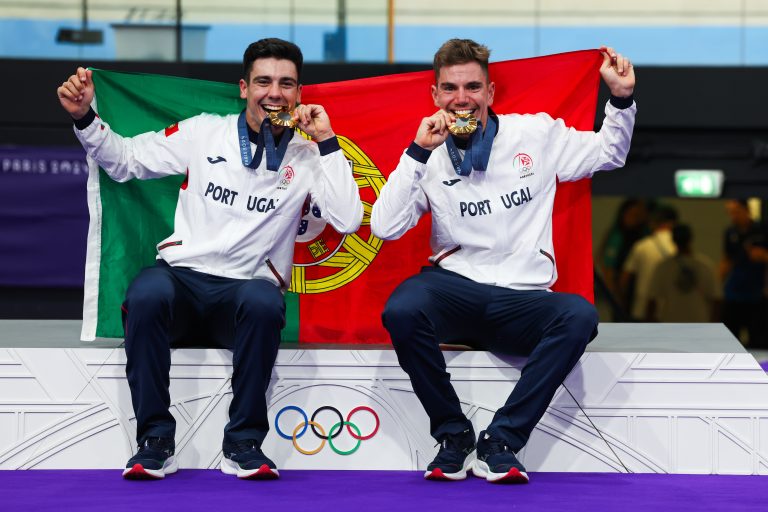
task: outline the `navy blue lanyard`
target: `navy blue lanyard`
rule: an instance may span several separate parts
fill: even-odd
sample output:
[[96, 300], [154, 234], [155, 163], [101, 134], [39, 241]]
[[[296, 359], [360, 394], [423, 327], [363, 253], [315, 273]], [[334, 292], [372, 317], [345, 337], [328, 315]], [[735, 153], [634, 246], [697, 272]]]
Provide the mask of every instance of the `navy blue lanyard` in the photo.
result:
[[250, 140], [248, 134], [248, 128], [246, 123], [245, 110], [243, 110], [239, 116], [238, 121], [238, 135], [241, 158], [243, 165], [252, 169], [258, 168], [261, 162], [263, 151], [266, 152], [267, 165], [267, 169], [271, 171], [278, 171], [287, 149], [288, 144], [293, 137], [294, 131], [290, 129], [285, 130], [279, 144], [276, 148], [269, 118], [265, 118], [261, 124], [257, 140], [257, 147], [254, 155], [251, 155], [250, 146]]
[[492, 145], [496, 130], [496, 121], [492, 116], [488, 116], [488, 127], [484, 130], [481, 122], [478, 122], [478, 126], [475, 132], [469, 137], [463, 161], [458, 148], [450, 135], [446, 140], [446, 147], [453, 166], [457, 174], [461, 176], [469, 176], [472, 170], [481, 171], [485, 171], [489, 162]]

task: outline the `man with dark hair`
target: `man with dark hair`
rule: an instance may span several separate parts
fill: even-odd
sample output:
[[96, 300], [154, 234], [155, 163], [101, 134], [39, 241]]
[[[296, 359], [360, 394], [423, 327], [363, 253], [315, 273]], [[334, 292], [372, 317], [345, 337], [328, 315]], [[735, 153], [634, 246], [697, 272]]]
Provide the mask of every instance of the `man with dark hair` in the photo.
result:
[[[424, 474], [427, 479], [459, 480], [465, 478], [470, 465], [474, 474], [493, 482], [528, 482], [527, 472], [515, 455], [524, 445], [559, 387], [596, 333], [597, 315], [594, 306], [580, 296], [548, 290], [557, 279], [551, 226], [556, 180], [569, 181], [591, 176], [594, 172], [623, 166], [629, 148], [635, 113], [633, 94], [635, 79], [631, 62], [608, 47], [601, 48], [604, 59], [600, 72], [612, 93], [601, 132], [579, 132], [546, 115], [497, 115], [491, 110], [496, 86], [488, 76], [489, 49], [470, 40], [450, 40], [439, 49], [434, 60], [436, 82], [430, 90], [438, 112], [422, 120], [412, 144], [408, 147], [374, 205], [371, 221], [374, 234], [382, 239], [397, 239], [414, 226], [425, 212], [432, 212], [432, 266], [402, 283], [389, 298], [382, 316], [400, 361], [429, 417], [432, 436], [441, 444], [439, 452]], [[472, 424], [463, 413], [438, 343], [463, 343], [482, 349], [529, 356], [515, 389], [476, 442]], [[536, 181], [522, 182], [520, 173], [508, 172], [520, 147], [537, 165]], [[486, 215], [462, 215], [461, 206], [471, 200]], [[514, 191], [514, 199], [500, 196], [498, 191]], [[477, 461], [468, 459], [477, 447]]]
[[[75, 133], [90, 156], [117, 182], [186, 174], [176, 206], [174, 233], [158, 244], [157, 265], [143, 269], [129, 286], [123, 308], [128, 379], [137, 423], [138, 453], [129, 460], [123, 473], [126, 478], [161, 478], [177, 469], [175, 458], [175, 421], [169, 410], [169, 348], [202, 339], [233, 351], [232, 400], [223, 441], [222, 472], [244, 478], [277, 478], [276, 466], [260, 449], [268, 430], [266, 393], [285, 320], [284, 291], [289, 287], [296, 231], [308, 196], [327, 222], [340, 232], [351, 233], [359, 228], [363, 213], [358, 188], [322, 105], [300, 105], [302, 55], [297, 45], [277, 39], [264, 39], [250, 45], [244, 54], [244, 76], [238, 84], [246, 105], [242, 113], [223, 116], [202, 113], [159, 132], [124, 138], [112, 132], [90, 107], [95, 92], [90, 69], [79, 68], [57, 91], [62, 106], [74, 119]], [[293, 136], [295, 124], [317, 142]]]
[[243, 79], [247, 82], [252, 69], [252, 65], [255, 60], [273, 58], [279, 60], [286, 60], [293, 63], [297, 71], [296, 75], [296, 79], [300, 84], [303, 65], [303, 56], [299, 47], [292, 43], [276, 38], [266, 38], [250, 44], [246, 49], [243, 56]]

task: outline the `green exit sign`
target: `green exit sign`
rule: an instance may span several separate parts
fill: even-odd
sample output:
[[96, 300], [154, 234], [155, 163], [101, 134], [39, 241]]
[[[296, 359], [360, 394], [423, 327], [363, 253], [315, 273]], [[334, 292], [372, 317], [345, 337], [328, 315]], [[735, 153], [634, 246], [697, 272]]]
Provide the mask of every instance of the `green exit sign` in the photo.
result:
[[677, 170], [674, 177], [677, 195], [681, 197], [692, 197], [709, 198], [721, 196], [724, 174], [722, 170]]

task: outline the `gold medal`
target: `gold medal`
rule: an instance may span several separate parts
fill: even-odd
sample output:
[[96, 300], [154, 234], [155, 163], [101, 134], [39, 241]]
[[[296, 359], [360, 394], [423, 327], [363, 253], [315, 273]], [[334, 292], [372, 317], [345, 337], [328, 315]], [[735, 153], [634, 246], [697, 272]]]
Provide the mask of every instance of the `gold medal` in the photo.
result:
[[271, 123], [276, 126], [291, 128], [295, 127], [296, 123], [293, 117], [293, 111], [289, 110], [288, 107], [284, 107], [280, 110], [274, 111], [269, 111], [269, 118]]
[[455, 114], [455, 122], [448, 127], [451, 134], [458, 135], [471, 134], [477, 129], [477, 118], [471, 113], [467, 114]]

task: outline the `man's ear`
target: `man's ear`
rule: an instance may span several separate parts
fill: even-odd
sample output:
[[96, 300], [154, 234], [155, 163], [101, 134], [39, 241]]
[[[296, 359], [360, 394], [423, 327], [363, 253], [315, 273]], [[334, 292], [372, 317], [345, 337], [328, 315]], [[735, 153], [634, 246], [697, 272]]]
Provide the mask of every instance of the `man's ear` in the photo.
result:
[[488, 86], [488, 100], [487, 105], [490, 107], [493, 103], [495, 91], [495, 84], [494, 82], [490, 82]]
[[240, 91], [240, 98], [242, 99], [246, 99], [247, 97], [246, 90], [247, 92], [247, 85], [244, 79], [240, 79], [239, 83]]

